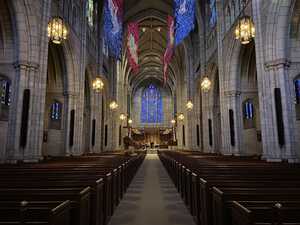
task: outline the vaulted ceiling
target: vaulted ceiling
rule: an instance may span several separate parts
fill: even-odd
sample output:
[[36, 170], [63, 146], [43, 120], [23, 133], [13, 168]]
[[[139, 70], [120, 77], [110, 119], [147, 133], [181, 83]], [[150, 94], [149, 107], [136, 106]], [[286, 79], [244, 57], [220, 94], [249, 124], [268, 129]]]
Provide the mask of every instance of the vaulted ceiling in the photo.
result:
[[[166, 20], [168, 15], [173, 15], [173, 0], [125, 0], [125, 29], [128, 22], [137, 21], [139, 22], [140, 31], [139, 54], [139, 61], [140, 69], [137, 75], [130, 71], [129, 65], [126, 69], [128, 75], [126, 79], [133, 90], [142, 84], [149, 83], [153, 81], [163, 83], [163, 57], [167, 44], [167, 24]], [[183, 45], [176, 47], [175, 55], [169, 68], [168, 85], [170, 89], [174, 89], [176, 82], [184, 73], [185, 69], [185, 53]]]

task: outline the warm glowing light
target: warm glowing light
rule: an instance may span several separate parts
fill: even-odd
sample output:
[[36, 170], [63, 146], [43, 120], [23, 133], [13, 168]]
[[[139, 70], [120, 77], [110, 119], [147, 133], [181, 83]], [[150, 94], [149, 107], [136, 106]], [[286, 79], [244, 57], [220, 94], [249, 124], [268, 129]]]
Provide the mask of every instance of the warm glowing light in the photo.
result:
[[184, 117], [183, 113], [178, 114], [178, 117], [177, 117], [179, 121], [183, 121], [185, 117]]
[[104, 84], [102, 80], [100, 80], [102, 79], [98, 77], [93, 81], [92, 88], [93, 86], [93, 90], [97, 91], [95, 92], [99, 92], [104, 88]]
[[143, 27], [142, 30], [144, 32], [146, 32], [146, 27]]
[[189, 100], [186, 105], [186, 107], [188, 110], [192, 110], [194, 105], [193, 105], [192, 101]]
[[48, 24], [48, 36], [53, 43], [57, 44], [61, 44], [62, 41], [67, 39], [68, 34], [68, 30], [64, 23], [62, 18], [58, 17], [54, 17]]
[[159, 33], [161, 31], [161, 27], [158, 27], [157, 30]]
[[241, 41], [242, 44], [247, 44], [251, 42], [251, 41], [255, 36], [255, 27], [253, 23], [251, 18], [249, 16], [245, 16], [241, 18], [240, 18], [236, 27], [235, 32], [235, 37], [236, 39]]
[[118, 105], [116, 101], [112, 101], [109, 105], [109, 108], [112, 110], [114, 110], [118, 108]]
[[172, 125], [176, 124], [176, 120], [174, 119], [172, 119], [171, 122], [171, 124], [174, 124]]
[[133, 120], [132, 119], [128, 119], [128, 124], [132, 124], [133, 122]]
[[120, 118], [121, 121], [124, 121], [126, 119], [126, 115], [123, 113], [121, 113], [119, 118]]
[[201, 88], [204, 92], [208, 92], [211, 88], [211, 84], [212, 86], [210, 79], [208, 77], [204, 77], [201, 83]]

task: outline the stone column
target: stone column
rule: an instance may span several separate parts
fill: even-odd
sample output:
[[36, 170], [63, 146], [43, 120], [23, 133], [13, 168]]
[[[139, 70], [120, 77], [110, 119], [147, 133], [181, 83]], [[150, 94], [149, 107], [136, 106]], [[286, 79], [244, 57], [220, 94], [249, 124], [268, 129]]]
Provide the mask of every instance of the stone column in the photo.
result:
[[[264, 85], [263, 92], [270, 98], [263, 98], [261, 102], [262, 107], [261, 116], [264, 126], [262, 126], [263, 142], [263, 157], [270, 161], [280, 161], [283, 159], [293, 162], [298, 161], [296, 154], [295, 133], [293, 119], [292, 115], [293, 111], [292, 107], [294, 98], [291, 91], [292, 89], [290, 86], [288, 72], [289, 66], [289, 62], [285, 59], [280, 59], [265, 63], [266, 73], [263, 75], [273, 82], [267, 83], [266, 79], [263, 84]], [[275, 88], [280, 88], [281, 94], [282, 109], [284, 128], [284, 134], [285, 144], [282, 146], [279, 145], [278, 138], [277, 121], [276, 110], [275, 93]], [[269, 107], [264, 107], [267, 105]]]
[[40, 89], [43, 85], [43, 81], [47, 81], [39, 71], [39, 66], [36, 64], [31, 64], [28, 68], [28, 81], [30, 89], [30, 105], [28, 127], [28, 134], [27, 145], [24, 151], [23, 161], [27, 162], [37, 162], [43, 158], [42, 153], [43, 130], [44, 120], [44, 111], [45, 105], [44, 106], [45, 90]]
[[24, 149], [20, 149], [20, 137], [21, 119], [22, 115], [23, 95], [24, 91], [26, 88], [26, 78], [28, 74], [28, 62], [21, 62], [19, 61], [15, 63], [15, 78], [12, 84], [12, 102], [10, 110], [10, 114], [8, 128], [8, 136], [6, 156], [6, 161], [14, 163], [18, 160], [22, 160], [25, 153]]
[[[241, 93], [237, 91], [225, 91], [224, 94], [222, 111], [221, 111], [223, 123], [222, 132], [222, 153], [226, 155], [226, 154], [230, 154], [239, 155], [240, 153], [241, 141], [240, 122], [239, 117], [240, 119], [240, 109], [239, 111], [240, 106], [239, 101], [240, 95]], [[233, 110], [234, 116], [234, 134], [235, 146], [231, 145], [230, 123], [229, 116], [229, 110]]]

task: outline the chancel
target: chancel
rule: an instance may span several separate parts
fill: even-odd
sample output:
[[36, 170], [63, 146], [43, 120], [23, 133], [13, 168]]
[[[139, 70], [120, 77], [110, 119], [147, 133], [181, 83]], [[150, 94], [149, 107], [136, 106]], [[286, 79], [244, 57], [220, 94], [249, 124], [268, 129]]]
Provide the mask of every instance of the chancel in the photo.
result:
[[300, 4], [299, 0], [11, 0], [0, 0], [0, 225], [225, 225], [300, 225]]

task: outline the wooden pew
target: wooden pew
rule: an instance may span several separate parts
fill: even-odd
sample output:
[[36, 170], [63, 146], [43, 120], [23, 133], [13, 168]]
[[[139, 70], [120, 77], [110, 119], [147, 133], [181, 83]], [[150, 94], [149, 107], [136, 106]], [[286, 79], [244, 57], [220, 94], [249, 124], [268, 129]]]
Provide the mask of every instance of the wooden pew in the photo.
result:
[[63, 202], [55, 201], [31, 202], [24, 201], [20, 202], [4, 201], [0, 201], [0, 210], [1, 214], [0, 219], [0, 225], [14, 224], [19, 225], [19, 224], [24, 225], [70, 225], [70, 214], [71, 204], [68, 200]]
[[284, 201], [300, 201], [300, 188], [291, 188], [287, 189], [287, 188], [283, 189], [277, 188], [224, 188], [220, 189], [215, 187], [213, 189], [213, 197], [212, 201], [213, 215], [212, 214], [213, 221], [212, 225], [227, 225], [232, 223], [231, 212], [232, 205], [233, 201], [279, 201], [277, 202]]
[[292, 225], [300, 224], [300, 202], [290, 201], [292, 202], [286, 202], [264, 201], [233, 201], [232, 206], [231, 212], [232, 220], [232, 225], [254, 225], [263, 224], [270, 225], [275, 224], [279, 225], [288, 224], [294, 224]]
[[0, 189], [0, 197], [1, 201], [22, 201], [26, 198], [26, 201], [61, 201], [70, 200], [71, 204], [71, 211], [70, 209], [71, 216], [70, 224], [85, 225], [89, 224], [90, 218], [90, 187], [88, 187], [83, 189], [79, 188], [68, 188], [46, 189], [21, 189], [23, 188], [15, 189], [12, 188], [8, 189]]
[[[3, 182], [0, 183], [0, 198], [6, 200], [22, 201], [23, 200], [32, 201], [67, 200], [67, 195], [71, 201], [71, 224], [91, 224], [102, 225], [107, 224], [112, 214], [114, 209], [119, 202], [135, 173], [145, 157], [145, 154], [139, 154], [135, 157], [131, 157], [115, 154], [105, 154], [105, 156], [101, 155], [97, 155], [80, 157], [72, 157], [68, 158], [64, 157], [55, 158], [43, 163], [37, 164], [0, 165], [0, 177]], [[88, 187], [88, 203], [82, 198], [72, 195], [66, 191], [73, 189], [81, 190]]]
[[[196, 154], [194, 159], [190, 153], [159, 152], [159, 156], [174, 182], [190, 210], [196, 221], [200, 224], [209, 225], [214, 223], [218, 225], [219, 219], [217, 222], [211, 220], [217, 218], [222, 218], [219, 220], [225, 222], [219, 224], [227, 224], [224, 216], [228, 215], [228, 211], [222, 214], [223, 218], [216, 214], [225, 208], [215, 203], [211, 193], [215, 185], [222, 190], [228, 188], [244, 189], [248, 187], [256, 190], [256, 193], [263, 188], [274, 191], [274, 187], [280, 188], [277, 194], [281, 194], [280, 190], [284, 190], [299, 189], [300, 185], [299, 174], [300, 176], [299, 164], [293, 165], [282, 163], [268, 163], [249, 157], [233, 157], [202, 154]], [[246, 199], [253, 196], [248, 196], [244, 193]], [[288, 198], [284, 200], [289, 200], [289, 196], [280, 196]], [[259, 198], [263, 196], [258, 193], [257, 197]], [[215, 209], [215, 205], [219, 206]], [[273, 196], [276, 197], [275, 192]], [[276, 201], [278, 199], [272, 199]]]

